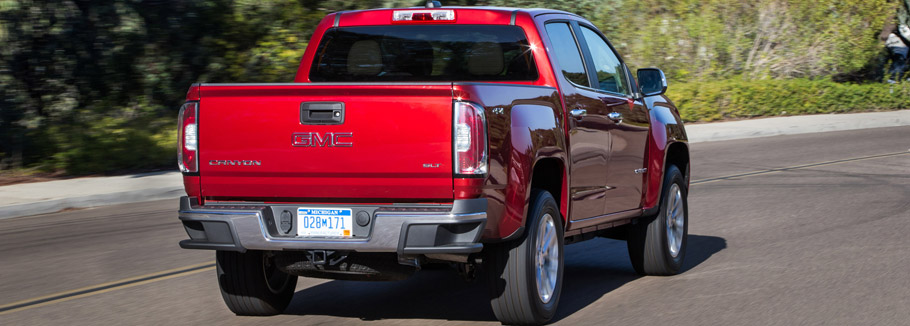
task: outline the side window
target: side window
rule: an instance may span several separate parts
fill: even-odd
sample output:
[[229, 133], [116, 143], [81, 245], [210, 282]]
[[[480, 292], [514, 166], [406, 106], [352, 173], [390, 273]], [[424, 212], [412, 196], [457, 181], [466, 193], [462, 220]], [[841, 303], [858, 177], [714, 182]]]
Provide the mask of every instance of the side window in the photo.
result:
[[605, 91], [624, 94], [630, 94], [624, 68], [621, 62], [613, 51], [598, 33], [584, 26], [581, 26], [582, 33], [593, 58], [593, 62], [596, 72], [597, 79], [599, 83], [598, 89]]
[[566, 79], [576, 84], [583, 86], [590, 87], [590, 85], [579, 50], [569, 26], [565, 23], [550, 23], [546, 25], [547, 34], [553, 47], [552, 50], [555, 54], [559, 67]]

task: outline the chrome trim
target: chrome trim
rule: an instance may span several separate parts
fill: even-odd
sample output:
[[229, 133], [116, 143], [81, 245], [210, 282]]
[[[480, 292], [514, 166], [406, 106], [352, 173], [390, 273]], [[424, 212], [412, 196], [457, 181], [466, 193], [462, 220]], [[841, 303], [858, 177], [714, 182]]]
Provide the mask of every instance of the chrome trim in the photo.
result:
[[608, 118], [617, 124], [622, 123], [623, 118], [621, 113], [617, 112], [611, 112], [607, 114], [607, 116]]
[[[317, 132], [294, 132], [292, 135], [292, 147], [353, 147], [353, 132], [327, 132], [323, 133]], [[348, 141], [343, 141], [342, 138], [348, 138]]]
[[237, 235], [240, 245], [246, 250], [348, 250], [362, 252], [395, 252], [399, 250], [402, 228], [410, 224], [446, 224], [457, 223], [484, 222], [487, 217], [486, 212], [480, 212], [457, 214], [447, 213], [443, 214], [435, 213], [418, 214], [412, 213], [403, 214], [387, 213], [377, 213], [373, 220], [373, 226], [370, 234], [367, 238], [351, 239], [319, 239], [285, 238], [273, 237], [268, 234], [263, 216], [260, 211], [251, 211], [245, 212], [229, 211], [181, 210], [177, 212], [181, 220], [202, 221], [206, 220], [227, 222], [231, 227], [233, 233]]

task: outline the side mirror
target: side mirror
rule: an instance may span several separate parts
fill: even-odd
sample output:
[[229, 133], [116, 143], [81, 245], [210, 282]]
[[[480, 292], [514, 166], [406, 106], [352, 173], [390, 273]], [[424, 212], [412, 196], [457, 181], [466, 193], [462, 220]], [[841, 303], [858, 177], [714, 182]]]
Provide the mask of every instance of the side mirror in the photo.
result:
[[637, 74], [640, 90], [643, 96], [652, 96], [664, 94], [666, 92], [668, 85], [665, 75], [659, 68], [643, 68], [637, 70]]

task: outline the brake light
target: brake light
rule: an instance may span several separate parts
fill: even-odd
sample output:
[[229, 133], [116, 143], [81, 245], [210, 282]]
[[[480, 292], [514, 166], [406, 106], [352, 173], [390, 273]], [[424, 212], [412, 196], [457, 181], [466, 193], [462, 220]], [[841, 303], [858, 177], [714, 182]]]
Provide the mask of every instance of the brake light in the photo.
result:
[[454, 173], [464, 175], [484, 175], [487, 171], [487, 135], [484, 112], [482, 107], [473, 103], [457, 101], [454, 104], [454, 137], [453, 141]]
[[438, 22], [440, 21], [455, 22], [455, 10], [397, 10], [393, 12], [393, 17], [392, 21], [401, 23], [406, 22]]
[[198, 114], [198, 102], [187, 102], [181, 108], [178, 115], [178, 165], [181, 171], [187, 173], [198, 172], [198, 128], [197, 124]]

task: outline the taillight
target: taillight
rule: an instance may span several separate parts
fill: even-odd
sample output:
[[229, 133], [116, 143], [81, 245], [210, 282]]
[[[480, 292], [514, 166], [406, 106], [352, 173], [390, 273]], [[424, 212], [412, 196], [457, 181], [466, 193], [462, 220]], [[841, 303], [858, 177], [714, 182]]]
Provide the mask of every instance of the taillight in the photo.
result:
[[454, 137], [453, 141], [454, 173], [457, 175], [464, 175], [473, 176], [484, 175], [487, 171], [487, 134], [483, 108], [473, 103], [468, 102], [454, 101]]
[[186, 102], [180, 109], [178, 116], [179, 125], [178, 134], [178, 165], [181, 171], [187, 173], [191, 173], [198, 172], [198, 127], [197, 123], [198, 115], [198, 102]]
[[455, 10], [397, 10], [393, 12], [393, 17], [392, 19], [393, 23], [420, 22], [455, 22]]

